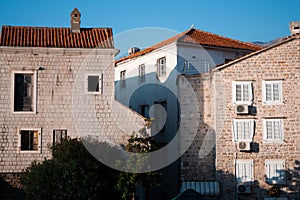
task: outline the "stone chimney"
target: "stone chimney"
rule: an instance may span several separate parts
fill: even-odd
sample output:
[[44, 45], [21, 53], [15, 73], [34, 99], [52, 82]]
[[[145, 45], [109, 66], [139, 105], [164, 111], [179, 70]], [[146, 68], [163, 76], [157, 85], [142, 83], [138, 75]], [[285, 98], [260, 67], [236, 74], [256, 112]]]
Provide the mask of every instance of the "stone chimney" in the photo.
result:
[[296, 21], [298, 22], [290, 22], [289, 27], [291, 32], [291, 36], [292, 35], [299, 33], [300, 33], [300, 21]]
[[74, 9], [71, 13], [71, 32], [74, 33], [80, 33], [80, 27], [81, 19], [80, 21], [81, 13], [77, 10], [79, 9], [75, 8]]

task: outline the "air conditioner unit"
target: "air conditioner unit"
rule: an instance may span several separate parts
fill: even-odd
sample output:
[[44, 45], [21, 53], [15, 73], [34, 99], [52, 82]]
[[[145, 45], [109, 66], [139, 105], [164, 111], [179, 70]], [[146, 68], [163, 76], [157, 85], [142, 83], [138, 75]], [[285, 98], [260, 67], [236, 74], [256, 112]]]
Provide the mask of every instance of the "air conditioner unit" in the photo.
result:
[[251, 149], [251, 145], [249, 141], [242, 141], [244, 142], [239, 142], [238, 145], [238, 149], [241, 151], [250, 151]]
[[248, 105], [244, 104], [239, 104], [241, 105], [236, 105], [236, 106], [235, 110], [237, 114], [248, 114], [249, 113], [249, 109]]
[[247, 194], [251, 193], [251, 186], [250, 182], [242, 182], [244, 183], [239, 183], [237, 186], [237, 192], [241, 194]]

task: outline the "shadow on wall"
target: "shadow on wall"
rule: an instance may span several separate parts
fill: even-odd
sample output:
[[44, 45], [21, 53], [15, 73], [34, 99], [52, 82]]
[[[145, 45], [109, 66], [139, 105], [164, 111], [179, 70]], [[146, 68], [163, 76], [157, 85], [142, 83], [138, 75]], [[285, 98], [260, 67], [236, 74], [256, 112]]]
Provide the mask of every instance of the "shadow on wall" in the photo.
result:
[[250, 183], [250, 188], [249, 192], [242, 193], [237, 191], [238, 186], [235, 182], [235, 175], [221, 170], [217, 171], [217, 180], [220, 181], [220, 186], [221, 192], [220, 196], [224, 199], [232, 199], [245, 200], [250, 199], [248, 200], [258, 199], [256, 200], [262, 199], [266, 199], [270, 200], [274, 198], [275, 199], [285, 198], [295, 200], [300, 200], [300, 161], [296, 159], [293, 169], [285, 170], [284, 171], [280, 170], [277, 171], [278, 174], [282, 174], [285, 173], [285, 177], [286, 179], [284, 184], [268, 184], [267, 188], [260, 185], [260, 183], [256, 180]]
[[[6, 176], [9, 176], [7, 175], [0, 175], [0, 200], [24, 200], [25, 198], [24, 191], [16, 187], [11, 186], [6, 179]], [[12, 176], [17, 176], [17, 174], [13, 174]]]

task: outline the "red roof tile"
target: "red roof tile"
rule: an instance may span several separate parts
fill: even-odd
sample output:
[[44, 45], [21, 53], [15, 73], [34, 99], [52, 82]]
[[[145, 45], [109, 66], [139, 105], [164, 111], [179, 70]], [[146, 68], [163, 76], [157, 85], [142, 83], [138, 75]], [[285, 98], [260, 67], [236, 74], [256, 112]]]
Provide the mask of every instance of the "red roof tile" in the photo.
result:
[[111, 28], [80, 28], [80, 33], [72, 33], [70, 28], [60, 28], [38, 27], [12, 26], [2, 26], [1, 36], [0, 41], [0, 46], [28, 47], [41, 47], [64, 48], [114, 48], [113, 39], [113, 34]]
[[262, 47], [253, 44], [232, 39], [211, 33], [199, 30], [193, 29], [191, 29], [186, 31], [168, 39], [161, 42], [155, 45], [145, 49], [138, 52], [122, 58], [116, 61], [116, 64], [120, 62], [146, 54], [154, 50], [172, 43], [176, 41], [179, 42], [190, 43], [208, 46], [209, 46], [238, 49], [252, 51], [256, 51], [261, 49]]

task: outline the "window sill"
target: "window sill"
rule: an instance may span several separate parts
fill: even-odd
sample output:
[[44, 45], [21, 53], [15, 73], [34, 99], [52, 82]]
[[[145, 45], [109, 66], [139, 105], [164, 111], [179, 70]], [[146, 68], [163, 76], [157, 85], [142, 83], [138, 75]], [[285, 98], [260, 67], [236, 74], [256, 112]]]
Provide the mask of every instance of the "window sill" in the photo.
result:
[[19, 115], [20, 114], [33, 114], [31, 115], [36, 114], [37, 114], [36, 111], [30, 111], [32, 112], [24, 111], [14, 111], [11, 113]]

